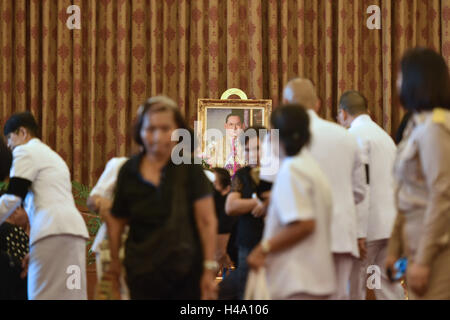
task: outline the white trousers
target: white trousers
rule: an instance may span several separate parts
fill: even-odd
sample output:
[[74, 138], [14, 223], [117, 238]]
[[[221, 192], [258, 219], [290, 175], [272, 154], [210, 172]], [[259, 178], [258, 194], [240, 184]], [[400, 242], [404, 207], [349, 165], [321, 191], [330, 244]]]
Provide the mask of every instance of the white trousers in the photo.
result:
[[[366, 300], [367, 279], [368, 275], [367, 271], [369, 266], [378, 266], [381, 272], [380, 289], [374, 288], [374, 292], [377, 300], [400, 300], [405, 299], [403, 288], [399, 282], [391, 283], [387, 276], [385, 269], [385, 262], [387, 253], [388, 239], [383, 239], [379, 240], [371, 241], [366, 244], [367, 248], [367, 256], [365, 260], [354, 260], [350, 281], [350, 298], [353, 300]], [[370, 275], [375, 274], [371, 270]]]
[[334, 253], [333, 255], [335, 268], [336, 280], [336, 286], [337, 284], [336, 292], [332, 295], [331, 295], [329, 299], [334, 300], [349, 300], [349, 284], [350, 276], [354, 260], [357, 259], [348, 253]]
[[70, 235], [54, 235], [39, 240], [30, 247], [29, 257], [28, 278], [28, 298], [31, 300], [87, 300], [86, 269], [86, 240], [82, 237]]

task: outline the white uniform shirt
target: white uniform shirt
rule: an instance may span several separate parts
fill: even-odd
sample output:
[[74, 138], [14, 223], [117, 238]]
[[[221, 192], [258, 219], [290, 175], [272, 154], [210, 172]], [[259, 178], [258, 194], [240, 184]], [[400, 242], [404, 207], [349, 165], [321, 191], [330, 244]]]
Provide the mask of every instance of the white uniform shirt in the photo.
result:
[[28, 215], [30, 224], [30, 245], [47, 236], [54, 235], [68, 234], [83, 237], [88, 239], [89, 235], [84, 220], [76, 207], [73, 197], [71, 179], [69, 170], [63, 159], [49, 147], [36, 138], [33, 138], [26, 144], [15, 147], [13, 151], [13, 161], [10, 173], [10, 177], [22, 178], [31, 181], [32, 183], [25, 199], [25, 209]]
[[[117, 180], [118, 175], [120, 170], [124, 164], [128, 159], [127, 157], [117, 157], [110, 159], [106, 165], [105, 169], [94, 187], [91, 191], [90, 196], [99, 196], [107, 199], [113, 201], [114, 197], [114, 192]], [[91, 250], [98, 253], [100, 252], [100, 245], [103, 240], [106, 239], [107, 233], [106, 223], [103, 223], [99, 229], [97, 233], [96, 237], [92, 245]]]
[[310, 127], [312, 138], [310, 146], [310, 152], [313, 157], [318, 163], [330, 183], [333, 196], [332, 237], [332, 251], [335, 253], [351, 253], [354, 257], [359, 257], [359, 252], [357, 244], [357, 235], [358, 221], [356, 211], [356, 204], [362, 201], [364, 197], [365, 187], [365, 177], [364, 168], [360, 157], [356, 139], [344, 128], [334, 123], [321, 119], [313, 110], [308, 110], [310, 117]]
[[119, 171], [123, 165], [128, 159], [127, 157], [115, 157], [108, 161], [103, 172], [100, 177], [97, 183], [91, 191], [90, 196], [96, 195], [113, 201], [114, 195], [114, 191]]
[[295, 221], [310, 220], [315, 220], [315, 231], [298, 243], [285, 250], [276, 253], [272, 253], [267, 256], [266, 265], [268, 286], [272, 299], [283, 299], [295, 294], [304, 293], [314, 295], [329, 295], [335, 291], [336, 283], [334, 267], [331, 249], [331, 232], [330, 228], [332, 211], [332, 195], [328, 181], [316, 162], [307, 150], [302, 150], [299, 155], [286, 158], [283, 162], [274, 184], [264, 230], [263, 239], [269, 239], [275, 236], [289, 224]]
[[367, 195], [362, 203], [357, 206], [358, 215], [360, 219], [358, 234], [358, 238], [365, 238], [369, 241], [389, 238], [391, 233], [396, 215], [393, 170], [396, 154], [396, 146], [392, 139], [382, 128], [372, 121], [369, 115], [360, 115], [352, 122], [348, 131], [353, 135], [358, 138], [363, 163], [369, 165], [369, 186], [366, 183]]

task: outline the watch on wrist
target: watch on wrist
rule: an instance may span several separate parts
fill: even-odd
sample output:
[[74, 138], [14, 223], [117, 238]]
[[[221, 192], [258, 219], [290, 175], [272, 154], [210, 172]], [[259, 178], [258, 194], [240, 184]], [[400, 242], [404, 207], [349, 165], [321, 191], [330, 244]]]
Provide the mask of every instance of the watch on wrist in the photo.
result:
[[216, 261], [212, 260], [205, 260], [203, 266], [205, 270], [213, 271], [217, 271], [219, 267], [219, 265]]

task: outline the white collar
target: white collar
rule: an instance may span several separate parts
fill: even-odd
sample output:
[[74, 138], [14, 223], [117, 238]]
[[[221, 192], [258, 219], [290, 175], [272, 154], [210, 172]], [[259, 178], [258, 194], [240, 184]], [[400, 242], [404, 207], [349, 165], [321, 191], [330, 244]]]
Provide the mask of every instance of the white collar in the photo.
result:
[[314, 110], [310, 109], [307, 110], [307, 111], [310, 117], [313, 118], [320, 118]]
[[370, 122], [372, 121], [369, 115], [367, 114], [363, 114], [361, 115], [360, 115], [353, 120], [350, 126], [351, 129], [353, 127], [359, 125], [365, 122]]
[[40, 142], [40, 139], [35, 137], [31, 139], [26, 143], [22, 144], [21, 146], [29, 145], [30, 144], [34, 144]]

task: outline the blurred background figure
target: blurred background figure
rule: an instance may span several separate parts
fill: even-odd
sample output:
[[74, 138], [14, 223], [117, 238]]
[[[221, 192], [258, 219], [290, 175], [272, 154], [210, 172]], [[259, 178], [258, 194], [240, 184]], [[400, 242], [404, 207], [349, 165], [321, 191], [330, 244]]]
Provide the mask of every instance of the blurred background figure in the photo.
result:
[[266, 212], [268, 202], [264, 197], [260, 189], [259, 170], [259, 137], [262, 127], [249, 127], [244, 131], [244, 135], [240, 137], [240, 141], [245, 147], [245, 155], [251, 157], [252, 161], [246, 167], [242, 168], [236, 172], [232, 179], [232, 183], [231, 190], [227, 198], [225, 207], [226, 213], [230, 216], [238, 216], [236, 236], [236, 242], [238, 249], [237, 276], [239, 277], [237, 299], [243, 299], [248, 272], [247, 258], [249, 254], [261, 239], [264, 226], [264, 219]]
[[[29, 254], [25, 256], [23, 265], [28, 274], [28, 296], [30, 300], [41, 299], [87, 300], [86, 269], [86, 241], [89, 236], [85, 223], [80, 213], [77, 209], [73, 198], [70, 171], [62, 158], [38, 138], [39, 128], [33, 115], [28, 112], [16, 113], [8, 119], [4, 127], [4, 133], [8, 141], [8, 145], [13, 151], [13, 160], [7, 192], [0, 199], [0, 224], [8, 217], [24, 202], [30, 223], [30, 245]], [[77, 275], [69, 287], [68, 276], [74, 269]]]
[[[127, 157], [122, 157], [118, 158], [112, 158], [106, 165], [105, 169], [94, 187], [91, 191], [90, 195], [87, 201], [87, 205], [89, 209], [99, 214], [101, 218], [105, 221], [110, 218], [110, 211], [112, 204], [118, 173], [120, 169], [128, 159]], [[103, 285], [106, 285], [103, 279], [104, 270], [108, 269], [110, 262], [110, 252], [107, 237], [107, 230], [106, 223], [103, 223], [99, 229], [90, 250], [95, 253], [96, 257], [97, 285], [97, 298], [105, 297], [109, 295], [108, 288], [102, 288]], [[124, 275], [121, 276], [120, 283], [120, 294], [122, 299], [125, 300], [129, 298], [129, 294], [127, 289]], [[121, 252], [121, 259], [123, 259], [124, 243], [129, 230], [125, 230], [122, 241]]]
[[394, 172], [395, 177], [398, 212], [392, 235], [389, 244], [386, 268], [393, 273], [395, 260], [404, 257], [408, 257], [407, 277], [408, 295], [410, 299], [450, 299], [450, 150], [450, 79], [448, 66], [442, 56], [430, 49], [417, 48], [409, 51], [402, 57], [398, 89], [403, 107], [413, 113], [404, 130], [402, 140], [399, 144]]
[[226, 271], [234, 265], [236, 261], [236, 251], [234, 241], [231, 236], [238, 218], [237, 217], [229, 216], [225, 213], [225, 205], [226, 199], [231, 189], [231, 179], [229, 171], [223, 168], [215, 168], [211, 171], [214, 173], [214, 198], [215, 206], [218, 222], [218, 233], [216, 253], [216, 259], [222, 272], [226, 269]]
[[394, 195], [393, 169], [396, 153], [396, 146], [391, 137], [369, 117], [367, 99], [360, 93], [356, 91], [347, 91], [340, 97], [339, 106], [338, 121], [357, 139], [362, 161], [365, 167], [366, 179], [365, 183], [366, 191], [364, 200], [356, 206], [359, 219], [358, 230], [358, 239], [360, 254], [360, 259], [354, 261], [351, 277], [350, 299], [365, 300], [367, 287], [367, 270], [370, 265], [377, 265], [381, 270], [381, 288], [374, 289], [377, 300], [395, 300], [404, 299], [403, 287], [399, 283], [391, 284], [384, 267], [384, 263], [387, 253], [387, 245], [392, 229], [396, 215], [396, 209]]
[[364, 168], [360, 157], [356, 139], [342, 127], [334, 123], [320, 118], [317, 113], [320, 107], [320, 102], [313, 84], [310, 80], [297, 78], [288, 82], [283, 92], [283, 102], [303, 105], [307, 110], [310, 120], [311, 142], [309, 149], [313, 157], [317, 162], [330, 183], [333, 196], [333, 212], [331, 226], [331, 243], [337, 282], [337, 290], [331, 299], [349, 299], [349, 284], [351, 271], [354, 259], [359, 258], [359, 251], [357, 239], [357, 233], [358, 223], [355, 205], [361, 202], [365, 195], [365, 179]]
[[273, 187], [271, 200], [265, 225], [263, 241], [252, 251], [248, 258], [248, 263], [251, 268], [258, 269], [265, 266], [267, 270], [267, 282], [270, 293], [271, 299], [290, 299], [309, 300], [328, 299], [336, 290], [336, 282], [331, 243], [332, 193], [328, 180], [316, 162], [305, 147], [310, 142], [309, 116], [302, 106], [298, 105], [279, 106], [271, 116], [272, 128], [279, 130], [281, 148], [286, 156], [281, 166]]
[[[29, 250], [29, 239], [28, 237], [29, 227], [27, 215], [23, 208], [20, 205], [10, 217], [6, 219], [4, 223], [0, 224], [0, 300], [27, 300], [27, 277], [22, 268], [22, 262]], [[7, 180], [12, 162], [12, 156], [11, 152], [6, 145], [3, 137], [0, 137], [0, 181], [4, 182]]]
[[185, 122], [175, 102], [168, 98], [161, 101], [148, 100], [143, 106], [136, 123], [134, 139], [142, 148], [142, 152], [128, 160], [120, 169], [110, 218], [106, 220], [107, 224], [111, 254], [111, 263], [107, 275], [114, 283], [115, 296], [119, 297], [119, 285], [122, 269], [119, 254], [121, 239], [125, 226], [129, 226], [124, 262], [128, 287], [131, 299], [213, 299], [217, 297], [215, 282], [218, 266], [214, 259], [216, 242], [217, 220], [215, 215], [211, 184], [206, 177], [201, 166], [184, 164], [176, 165], [172, 162], [171, 155], [176, 142], [171, 140], [172, 133], [177, 129], [187, 129]]

